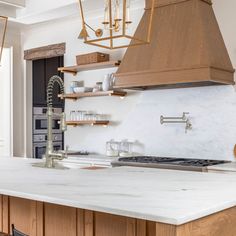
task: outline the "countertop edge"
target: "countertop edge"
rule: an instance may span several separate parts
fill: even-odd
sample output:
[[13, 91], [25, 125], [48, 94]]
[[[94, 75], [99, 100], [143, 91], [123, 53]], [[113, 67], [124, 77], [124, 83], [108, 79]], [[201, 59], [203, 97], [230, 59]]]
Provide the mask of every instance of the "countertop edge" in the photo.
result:
[[50, 204], [54, 204], [69, 207], [77, 208], [87, 210], [95, 211], [103, 213], [111, 214], [128, 217], [160, 223], [169, 224], [179, 226], [211, 215], [230, 208], [236, 206], [236, 202], [230, 202], [221, 206], [218, 206], [213, 209], [208, 209], [197, 214], [185, 216], [185, 217], [177, 219], [171, 218], [167, 219], [167, 217], [156, 216], [152, 214], [145, 213], [145, 216], [141, 213], [133, 211], [133, 212], [121, 210], [114, 208], [100, 207], [98, 206], [85, 204], [61, 199], [57, 199], [41, 195], [30, 194], [12, 191], [0, 189], [0, 194], [7, 196], [20, 198], [29, 200], [42, 202]]

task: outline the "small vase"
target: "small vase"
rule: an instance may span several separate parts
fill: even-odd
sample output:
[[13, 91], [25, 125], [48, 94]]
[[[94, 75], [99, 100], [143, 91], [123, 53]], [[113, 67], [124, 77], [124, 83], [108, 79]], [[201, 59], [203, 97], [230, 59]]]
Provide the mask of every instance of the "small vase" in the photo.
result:
[[110, 87], [110, 80], [111, 76], [112, 75], [108, 74], [106, 75], [105, 76], [103, 82], [102, 89], [103, 87], [103, 91], [109, 91]]

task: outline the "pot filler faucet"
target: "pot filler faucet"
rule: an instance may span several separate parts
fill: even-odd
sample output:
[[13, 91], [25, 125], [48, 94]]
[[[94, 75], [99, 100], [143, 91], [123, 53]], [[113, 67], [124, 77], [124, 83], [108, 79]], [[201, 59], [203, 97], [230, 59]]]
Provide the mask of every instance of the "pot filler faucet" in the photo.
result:
[[47, 113], [48, 121], [47, 140], [47, 144], [45, 156], [46, 160], [45, 167], [48, 168], [54, 168], [54, 160], [62, 160], [66, 158], [67, 158], [67, 154], [68, 148], [66, 148], [66, 151], [55, 151], [53, 148], [53, 139], [52, 128], [53, 128], [52, 124], [53, 120], [52, 121], [53, 116], [59, 116], [61, 117], [60, 121], [60, 125], [62, 132], [65, 132], [67, 128], [66, 123], [66, 116], [64, 112], [61, 114], [57, 114], [53, 112], [53, 93], [54, 85], [57, 83], [60, 87], [60, 93], [64, 95], [64, 85], [63, 81], [60, 77], [55, 75], [50, 78], [47, 89]]

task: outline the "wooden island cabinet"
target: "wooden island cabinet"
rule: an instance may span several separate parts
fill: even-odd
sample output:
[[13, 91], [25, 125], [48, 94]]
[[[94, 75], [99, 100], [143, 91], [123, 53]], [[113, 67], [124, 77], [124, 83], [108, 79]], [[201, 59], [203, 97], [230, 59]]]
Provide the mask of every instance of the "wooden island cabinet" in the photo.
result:
[[10, 226], [14, 223], [17, 228], [22, 231], [31, 236], [236, 236], [236, 208], [232, 208], [194, 221], [189, 223], [178, 226], [132, 218], [87, 210], [79, 209], [71, 207], [63, 206], [31, 200], [7, 196], [0, 195], [0, 231], [7, 233], [10, 233]]

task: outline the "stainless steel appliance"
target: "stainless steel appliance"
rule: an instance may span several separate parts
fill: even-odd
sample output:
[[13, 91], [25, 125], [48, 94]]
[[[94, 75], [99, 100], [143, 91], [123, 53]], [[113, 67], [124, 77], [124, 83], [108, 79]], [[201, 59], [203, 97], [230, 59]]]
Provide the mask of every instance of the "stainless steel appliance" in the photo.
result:
[[[48, 123], [47, 120], [47, 108], [45, 107], [34, 107], [33, 110], [33, 158], [41, 159], [45, 153], [46, 151], [46, 144], [48, 139], [47, 130]], [[61, 119], [56, 116], [53, 116], [52, 120], [53, 126], [52, 134], [53, 142], [53, 146], [55, 150], [62, 150], [63, 148], [63, 134], [61, 130], [60, 131], [60, 127], [59, 123]], [[53, 108], [53, 111], [57, 114], [62, 114], [63, 110], [62, 108]]]
[[190, 171], [207, 172], [207, 167], [210, 166], [226, 163], [228, 163], [231, 161], [218, 160], [198, 159], [176, 158], [161, 157], [145, 156], [135, 156], [137, 157], [120, 158], [116, 161], [113, 161], [112, 164], [113, 167], [126, 166], [142, 167], [155, 168], [168, 169], [183, 170]]
[[[43, 155], [45, 155], [46, 151], [46, 146], [47, 146], [46, 142], [37, 142], [33, 144], [33, 154], [34, 158], [38, 159], [42, 159]], [[58, 142], [53, 142], [53, 146], [54, 150], [57, 150], [58, 151], [63, 149], [62, 141]]]
[[[47, 108], [39, 107], [34, 107], [33, 116], [33, 134], [47, 134], [47, 117], [46, 112], [47, 114]], [[60, 122], [60, 118], [56, 117], [58, 116], [53, 116], [52, 121], [53, 134], [54, 133], [61, 133], [59, 122]], [[53, 111], [54, 112], [58, 114], [62, 114], [62, 108], [54, 108]]]
[[[35, 134], [33, 137], [33, 139], [34, 143], [39, 142], [46, 142], [47, 140], [48, 139], [46, 134]], [[54, 133], [53, 136], [53, 141], [58, 142], [63, 141], [63, 134], [61, 133]]]

